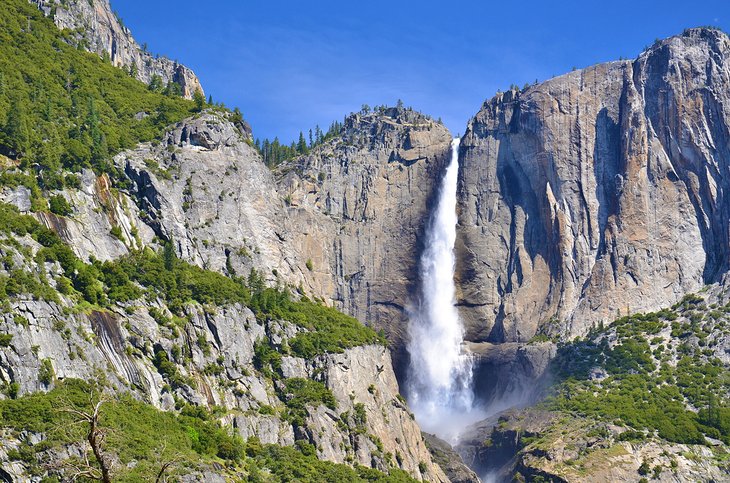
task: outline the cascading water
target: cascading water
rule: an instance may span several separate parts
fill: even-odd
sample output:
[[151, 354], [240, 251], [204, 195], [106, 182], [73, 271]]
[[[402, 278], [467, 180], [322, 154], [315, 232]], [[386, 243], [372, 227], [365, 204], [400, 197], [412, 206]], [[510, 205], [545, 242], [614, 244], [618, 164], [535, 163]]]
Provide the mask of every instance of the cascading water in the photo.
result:
[[460, 139], [456, 138], [451, 143], [451, 160], [441, 184], [437, 206], [427, 225], [425, 246], [419, 265], [421, 282], [419, 297], [415, 305], [409, 312], [409, 342], [407, 347], [410, 355], [410, 365], [408, 375], [408, 388], [409, 402], [422, 428], [447, 440], [453, 440], [467, 423], [474, 420], [473, 413], [472, 369], [471, 358], [462, 351], [463, 329], [455, 303], [454, 269], [455, 265], [454, 245], [456, 238], [456, 198], [459, 163], [458, 158]]

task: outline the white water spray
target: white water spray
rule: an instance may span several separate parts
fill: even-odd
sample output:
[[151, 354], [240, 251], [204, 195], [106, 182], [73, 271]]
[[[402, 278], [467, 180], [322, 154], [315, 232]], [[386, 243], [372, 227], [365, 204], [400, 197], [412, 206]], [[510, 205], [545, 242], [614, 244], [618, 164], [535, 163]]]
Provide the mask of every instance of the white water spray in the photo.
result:
[[465, 425], [478, 419], [473, 413], [472, 369], [471, 358], [462, 351], [463, 329], [455, 303], [454, 269], [455, 265], [454, 245], [456, 238], [456, 198], [459, 163], [458, 158], [460, 138], [452, 141], [451, 161], [443, 178], [436, 210], [432, 215], [427, 226], [425, 246], [420, 262], [421, 287], [417, 304], [410, 312], [408, 351], [411, 359], [408, 377], [409, 402], [420, 424], [426, 431], [434, 433], [446, 440], [454, 440]]

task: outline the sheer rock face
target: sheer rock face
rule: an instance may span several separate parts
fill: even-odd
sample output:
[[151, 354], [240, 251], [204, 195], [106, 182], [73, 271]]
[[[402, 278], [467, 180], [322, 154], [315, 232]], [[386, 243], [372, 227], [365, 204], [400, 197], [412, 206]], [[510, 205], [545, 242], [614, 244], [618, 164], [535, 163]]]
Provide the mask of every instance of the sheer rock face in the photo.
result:
[[313, 291], [333, 300], [342, 310], [379, 329], [383, 329], [397, 348], [401, 348], [406, 335], [407, 307], [412, 301], [418, 277], [417, 265], [421, 247], [420, 240], [438, 182], [449, 159], [451, 135], [443, 125], [410, 110], [393, 108], [377, 114], [356, 114], [346, 120], [342, 137], [318, 147], [311, 154], [280, 168], [278, 182], [280, 192], [288, 201], [287, 233], [291, 244], [304, 260], [311, 260], [310, 281]]
[[730, 40], [723, 32], [707, 29], [691, 29], [680, 35], [657, 43], [633, 61], [612, 62], [577, 71], [519, 91], [509, 91], [488, 101], [470, 122], [462, 143], [459, 194], [460, 223], [457, 242], [459, 301], [467, 326], [467, 340], [497, 342], [529, 340], [537, 331], [564, 337], [585, 334], [592, 324], [612, 321], [617, 315], [657, 309], [674, 303], [684, 294], [718, 280], [727, 269], [729, 215], [728, 184], [730, 100]]
[[304, 281], [304, 263], [285, 243], [284, 221], [286, 214], [282, 198], [277, 191], [274, 178], [250, 143], [248, 126], [231, 123], [223, 113], [206, 112], [173, 126], [160, 142], [143, 144], [116, 157], [115, 161], [132, 182], [131, 192], [148, 225], [163, 239], [173, 241], [180, 257], [202, 267], [225, 273], [247, 276], [253, 267], [272, 283], [280, 280], [297, 286]]
[[149, 83], [155, 75], [160, 77], [164, 86], [170, 83], [177, 84], [186, 98], [191, 98], [196, 91], [204, 92], [200, 81], [191, 69], [167, 58], [154, 56], [141, 47], [132, 36], [131, 32], [120, 20], [112, 9], [108, 0], [69, 0], [65, 1], [55, 0], [30, 0], [46, 14], [52, 16], [58, 28], [78, 31], [79, 40], [85, 42], [86, 49], [101, 56], [108, 55], [113, 65], [136, 72], [136, 78], [145, 83]]

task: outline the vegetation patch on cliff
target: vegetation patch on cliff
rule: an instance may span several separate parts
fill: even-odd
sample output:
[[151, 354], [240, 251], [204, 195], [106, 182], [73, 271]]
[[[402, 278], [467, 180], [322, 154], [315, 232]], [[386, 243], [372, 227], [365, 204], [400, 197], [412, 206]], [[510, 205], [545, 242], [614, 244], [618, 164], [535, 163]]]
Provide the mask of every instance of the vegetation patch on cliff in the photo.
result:
[[[51, 478], [45, 481], [58, 481], [65, 478], [91, 478], [105, 470], [113, 481], [154, 481], [160, 475], [167, 478], [210, 471], [228, 476], [257, 482], [300, 481], [305, 482], [340, 481], [410, 482], [415, 481], [402, 471], [395, 469], [388, 474], [364, 467], [353, 467], [318, 460], [311, 445], [299, 445], [298, 449], [262, 444], [254, 437], [246, 442], [222, 427], [213, 414], [200, 407], [184, 405], [179, 413], [160, 411], [125, 394], [113, 396], [105, 394], [100, 386], [77, 380], [67, 380], [48, 393], [37, 393], [14, 400], [0, 400], [0, 428], [20, 444], [8, 451], [8, 460], [24, 463], [34, 476]], [[94, 422], [98, 438], [94, 443], [90, 438], [94, 427], [86, 417], [93, 414], [98, 405], [97, 417]], [[66, 458], [58, 459], [58, 452], [67, 452]]]
[[76, 47], [73, 33], [61, 31], [32, 4], [24, 0], [7, 0], [0, 12], [0, 124], [0, 152], [20, 160], [24, 167], [36, 163], [39, 183], [45, 188], [61, 188], [64, 184], [63, 169], [77, 170], [83, 167], [92, 167], [98, 172], [112, 172], [110, 156], [141, 141], [148, 141], [160, 135], [165, 127], [190, 115], [195, 109], [195, 103], [182, 99], [173, 88], [162, 92], [138, 82], [127, 72], [115, 67], [107, 60]]
[[676, 443], [707, 444], [707, 437], [730, 444], [730, 373], [716, 351], [727, 338], [730, 330], [730, 305], [706, 304], [704, 298], [696, 295], [689, 295], [671, 309], [619, 318], [609, 328], [597, 328], [584, 340], [579, 340], [561, 347], [553, 364], [554, 372], [561, 380], [545, 403], [548, 408], [611, 421], [643, 431], [635, 434], [649, 438], [653, 436]]

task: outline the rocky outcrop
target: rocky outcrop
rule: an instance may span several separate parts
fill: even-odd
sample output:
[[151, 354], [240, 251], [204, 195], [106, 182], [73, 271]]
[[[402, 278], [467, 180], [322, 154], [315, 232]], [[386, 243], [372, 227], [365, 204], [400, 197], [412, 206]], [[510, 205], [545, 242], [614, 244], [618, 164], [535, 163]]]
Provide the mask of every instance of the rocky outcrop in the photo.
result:
[[452, 483], [480, 483], [480, 480], [474, 471], [464, 464], [461, 458], [448, 443], [431, 434], [424, 433], [423, 436], [435, 462], [442, 468]]
[[531, 408], [522, 410], [509, 410], [472, 427], [463, 436], [458, 449], [467, 462], [489, 481], [501, 482], [541, 480], [568, 483], [589, 481], [596, 482], [636, 482], [644, 476], [647, 480], [663, 482], [692, 481], [704, 482], [725, 481], [728, 476], [726, 466], [715, 457], [715, 449], [707, 446], [670, 443], [651, 439], [627, 441], [620, 436], [628, 429], [579, 417]]
[[458, 272], [459, 301], [467, 326], [467, 340], [497, 342], [527, 342], [537, 333], [565, 337], [585, 334], [593, 324], [612, 321], [617, 315], [652, 310], [674, 303], [684, 294], [718, 280], [728, 268], [730, 202], [727, 198], [730, 124], [730, 38], [719, 30], [693, 29], [655, 44], [633, 61], [610, 62], [570, 73], [520, 91], [512, 90], [490, 99], [470, 122], [462, 143], [459, 189]]
[[518, 405], [523, 405], [533, 401], [539, 395], [542, 388], [538, 383], [548, 370], [551, 360], [556, 354], [556, 345], [548, 341], [529, 343], [508, 343], [494, 344], [486, 342], [478, 343], [469, 343], [467, 346], [473, 357], [474, 376], [473, 389], [480, 403], [489, 408], [490, 413]]
[[[340, 249], [316, 258], [311, 247], [326, 246], [341, 236], [354, 241], [358, 228], [368, 233], [388, 267], [395, 269], [415, 248], [399, 242], [379, 225], [394, 226], [399, 211], [405, 227], [399, 233], [414, 246], [430, 188], [429, 176], [438, 176], [440, 141], [447, 150], [450, 137], [444, 127], [410, 111], [396, 110], [384, 114], [351, 117], [344, 138], [329, 141], [289, 173], [270, 173], [251, 144], [249, 127], [232, 121], [226, 112], [207, 111], [174, 126], [160, 139], [117, 155], [115, 165], [126, 174], [130, 184], [123, 190], [112, 190], [108, 178], [86, 171], [79, 176], [79, 188], [57, 192], [68, 200], [73, 212], [68, 217], [40, 211], [34, 215], [55, 232], [83, 259], [111, 260], [140, 247], [159, 248], [159, 240], [172, 240], [178, 256], [199, 266], [229, 274], [247, 276], [253, 268], [270, 284], [289, 284], [330, 301], [336, 300], [338, 273], [329, 274], [324, 267], [337, 264], [343, 250], [350, 265], [371, 248], [339, 242]], [[174, 410], [176, 399], [203, 406], [222, 406], [230, 411], [222, 418], [245, 438], [258, 437], [262, 442], [291, 445], [301, 438], [314, 444], [321, 459], [378, 468], [399, 468], [427, 481], [448, 481], [440, 467], [434, 463], [416, 422], [399, 394], [390, 351], [380, 346], [355, 347], [340, 354], [322, 355], [309, 360], [291, 356], [282, 357], [282, 378], [302, 377], [323, 382], [337, 400], [336, 409], [323, 405], [310, 407], [304, 426], [286, 420], [281, 382], [262, 375], [253, 365], [255, 341], [269, 339], [281, 347], [301, 329], [288, 322], [259, 320], [243, 306], [209, 307], [188, 305], [177, 327], [168, 322], [170, 314], [162, 301], [146, 301], [144, 305], [124, 304], [103, 310], [78, 310], [71, 299], [61, 295], [59, 301], [17, 300], [4, 312], [0, 332], [11, 336], [11, 345], [0, 349], [0, 382], [17, 385], [18, 395], [51, 388], [54, 380], [73, 378], [90, 379], [101, 373], [119, 390], [128, 390], [162, 410]], [[299, 190], [317, 169], [330, 173], [322, 193], [329, 193], [331, 213], [312, 201], [316, 192]], [[36, 273], [31, 256], [41, 248], [27, 236], [24, 250], [1, 252], [17, 260], [14, 265]], [[22, 187], [0, 193], [22, 211], [30, 211], [30, 192]], [[175, 385], [154, 364], [160, 351], [179, 368]], [[62, 270], [55, 262], [43, 267], [53, 287]], [[398, 281], [405, 301], [407, 276], [402, 272]], [[384, 273], [367, 271], [368, 284]], [[373, 138], [359, 139], [366, 124]], [[308, 235], [300, 226], [318, 229]], [[408, 174], [417, 169], [417, 178]]]
[[[320, 458], [341, 463], [355, 463], [384, 470], [399, 468], [427, 481], [448, 481], [441, 469], [433, 463], [418, 426], [399, 394], [388, 350], [381, 346], [354, 347], [339, 354], [322, 355], [309, 360], [288, 356], [283, 361], [283, 376], [314, 379], [324, 383], [336, 400], [336, 408], [312, 404], [303, 425], [292, 423], [283, 416], [286, 404], [277, 390], [280, 381], [264, 377], [254, 366], [254, 344], [276, 334], [280, 343], [301, 330], [284, 321], [261, 322], [247, 308], [235, 305], [213, 309], [192, 305], [185, 307], [185, 326], [163, 325], [159, 315], [167, 312], [163, 304], [150, 309], [132, 306], [114, 311], [93, 310], [76, 314], [63, 298], [59, 303], [27, 300], [13, 301], [11, 309], [0, 316], [0, 333], [12, 336], [10, 344], [0, 348], [0, 383], [15, 384], [19, 395], [52, 388], [56, 381], [71, 378], [91, 380], [103, 374], [108, 383], [118, 391], [127, 391], [163, 410], [174, 410], [177, 400], [207, 407], [223, 407], [229, 411], [222, 418], [245, 438], [256, 436], [263, 442], [290, 445], [301, 438], [315, 445]], [[160, 351], [177, 367], [177, 382], [173, 383], [154, 365]], [[349, 424], [358, 411], [362, 412], [356, 423]]]
[[[499, 400], [508, 404], [490, 407], [496, 414], [466, 429], [456, 449], [471, 467], [492, 481], [531, 481], [540, 477], [547, 481], [637, 481], [642, 477], [654, 481], [726, 481], [730, 472], [730, 467], [719, 455], [727, 454], [726, 437], [714, 428], [704, 428], [701, 434], [690, 425], [683, 426], [680, 420], [703, 421], [713, 398], [723, 399], [728, 395], [727, 386], [710, 376], [702, 376], [690, 383], [689, 368], [713, 367], [717, 374], [726, 374], [730, 367], [729, 292], [726, 284], [712, 284], [698, 294], [687, 295], [678, 303], [657, 313], [624, 317], [611, 326], [593, 330], [586, 339], [560, 345], [548, 371], [537, 367], [539, 373], [547, 372], [540, 396], [544, 399], [540, 405], [518, 409], [509, 400], [510, 393]], [[624, 368], [632, 363], [627, 346], [645, 344], [634, 352], [647, 363], [647, 369]], [[505, 372], [528, 373], [517, 362], [521, 357], [512, 356], [513, 361]], [[540, 389], [535, 376], [531, 384], [517, 383], [517, 387]], [[664, 390], [679, 391], [677, 398], [660, 396]], [[507, 363], [511, 357], [501, 354], [492, 358]], [[521, 348], [548, 346], [549, 342], [528, 344]], [[507, 347], [520, 344], [507, 343], [496, 345], [494, 351]], [[632, 398], [639, 402], [633, 410], [626, 410]], [[592, 403], [573, 405], [568, 401], [588, 401]], [[658, 422], [667, 417], [667, 427]], [[674, 434], [666, 429], [681, 428]], [[703, 394], [703, 399], [697, 399], [694, 394]]]
[[306, 269], [303, 259], [286, 244], [287, 234], [285, 225], [286, 211], [272, 174], [250, 142], [250, 130], [246, 125], [230, 122], [226, 113], [206, 112], [195, 118], [186, 120], [171, 128], [161, 142], [143, 144], [116, 157], [115, 162], [132, 182], [131, 191], [144, 220], [160, 238], [173, 241], [180, 257], [205, 268], [233, 275], [247, 276], [253, 267], [269, 282], [287, 282], [295, 287], [304, 282]]
[[410, 109], [390, 108], [375, 113], [350, 115], [346, 120], [342, 136], [315, 149], [311, 154], [279, 168], [279, 191], [288, 203], [287, 239], [304, 260], [310, 260], [312, 291], [334, 301], [342, 310], [385, 332], [395, 348], [402, 348], [406, 337], [407, 307], [418, 280], [417, 266], [424, 227], [438, 182], [449, 159], [451, 135], [443, 125]]
[[78, 176], [79, 188], [67, 188], [54, 194], [65, 198], [73, 211], [66, 216], [58, 215], [48, 211], [31, 212], [31, 191], [22, 185], [12, 189], [7, 188], [0, 190], [0, 200], [16, 207], [21, 213], [33, 215], [44, 225], [58, 234], [72, 249], [77, 256], [87, 262], [93, 258], [102, 261], [112, 260], [129, 253], [129, 249], [136, 249], [153, 244], [155, 232], [141, 220], [134, 200], [128, 194], [112, 189], [110, 178], [105, 174], [98, 176], [88, 169], [84, 169]]
[[135, 77], [148, 85], [155, 75], [160, 78], [163, 87], [170, 84], [179, 86], [181, 94], [190, 99], [196, 91], [204, 92], [199, 80], [192, 70], [183, 65], [164, 57], [155, 56], [139, 45], [133, 37], [130, 31], [112, 9], [109, 0], [29, 0], [40, 8], [46, 16], [51, 16], [59, 29], [66, 29], [74, 32], [79, 42], [88, 50], [101, 56], [108, 57], [113, 65], [127, 70]]

